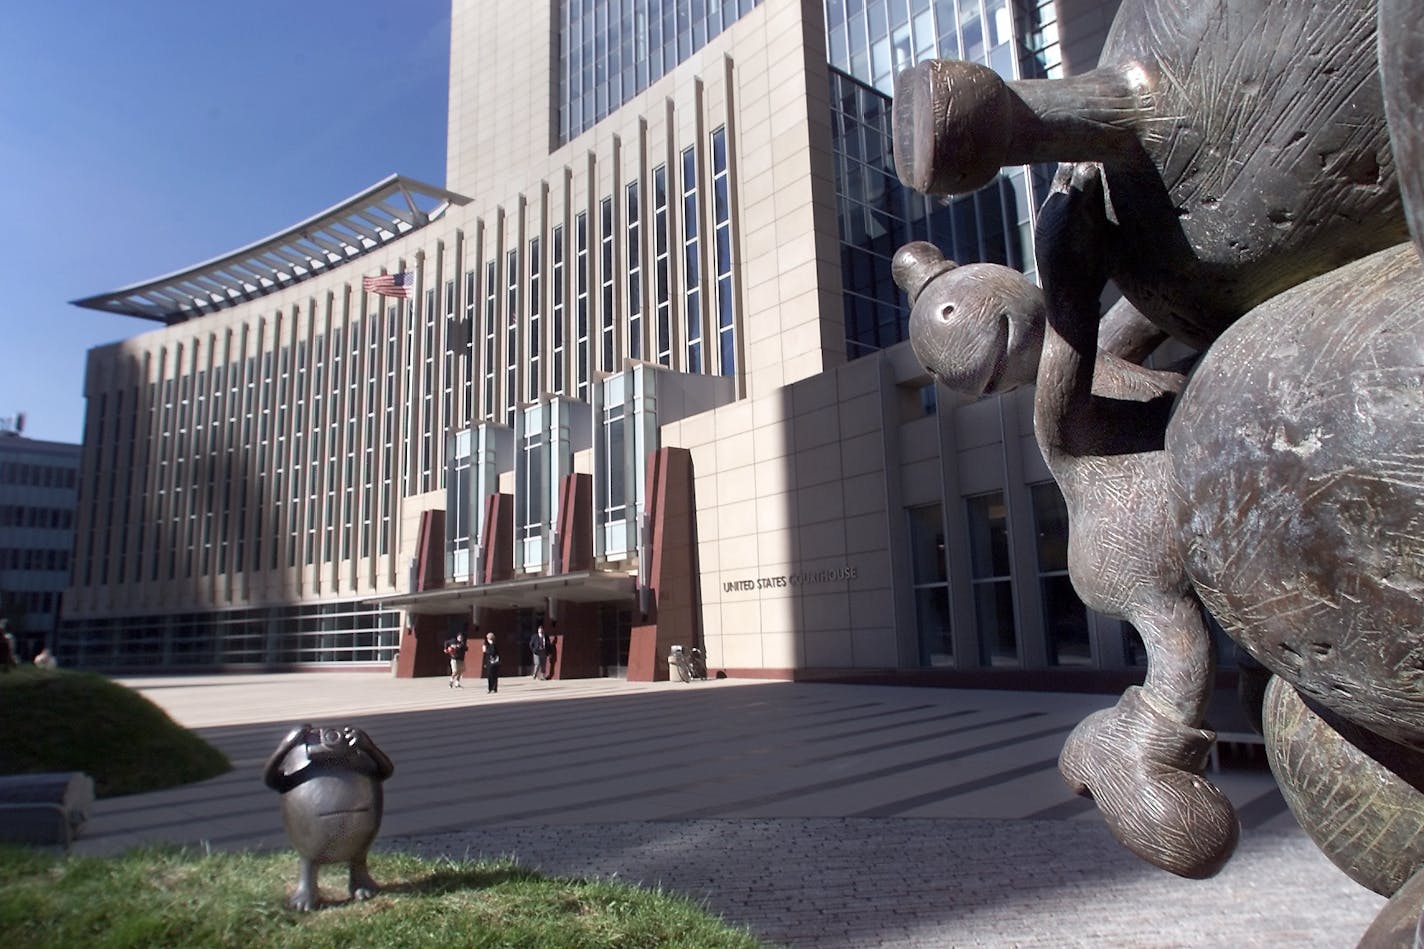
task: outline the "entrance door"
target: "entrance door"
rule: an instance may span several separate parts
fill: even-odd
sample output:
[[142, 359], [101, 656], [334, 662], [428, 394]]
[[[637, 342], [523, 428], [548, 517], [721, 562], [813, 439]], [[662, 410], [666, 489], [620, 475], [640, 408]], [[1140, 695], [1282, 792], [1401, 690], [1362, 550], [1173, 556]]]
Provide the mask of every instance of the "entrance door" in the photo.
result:
[[600, 672], [604, 677], [626, 678], [631, 638], [632, 610], [606, 604], [599, 607], [599, 642]]

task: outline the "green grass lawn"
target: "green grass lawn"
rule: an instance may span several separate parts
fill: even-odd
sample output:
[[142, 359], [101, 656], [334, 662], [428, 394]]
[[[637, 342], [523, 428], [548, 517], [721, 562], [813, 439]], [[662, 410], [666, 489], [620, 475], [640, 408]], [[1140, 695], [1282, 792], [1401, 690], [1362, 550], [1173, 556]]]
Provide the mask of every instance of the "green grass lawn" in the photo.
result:
[[101, 798], [167, 788], [209, 778], [231, 769], [227, 756], [171, 720], [165, 712], [137, 692], [96, 674], [22, 667], [0, 675], [0, 722], [5, 722], [5, 739], [0, 744], [0, 775], [45, 772], [82, 771], [94, 778], [96, 795]]
[[745, 931], [727, 927], [684, 898], [615, 883], [552, 880], [505, 862], [430, 861], [400, 854], [371, 854], [371, 872], [384, 889], [368, 902], [344, 901], [345, 867], [325, 867], [321, 879], [325, 907], [306, 914], [285, 905], [298, 875], [295, 854], [213, 853], [175, 849], [136, 850], [117, 858], [66, 857], [15, 848], [0, 848], [0, 945], [23, 947], [300, 947], [663, 947], [756, 947], [761, 944]]

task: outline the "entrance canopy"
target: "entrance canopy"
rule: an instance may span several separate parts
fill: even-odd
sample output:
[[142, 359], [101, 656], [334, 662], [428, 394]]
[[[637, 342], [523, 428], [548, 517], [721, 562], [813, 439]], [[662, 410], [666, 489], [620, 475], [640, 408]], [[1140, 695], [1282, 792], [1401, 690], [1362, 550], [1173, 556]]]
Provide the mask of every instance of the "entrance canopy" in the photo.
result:
[[554, 575], [529, 576], [485, 584], [452, 586], [418, 593], [389, 596], [367, 601], [384, 607], [401, 608], [420, 615], [452, 615], [465, 613], [475, 606], [497, 609], [543, 609], [550, 598], [566, 602], [586, 603], [631, 601], [636, 593], [635, 577], [624, 573], [590, 570]]

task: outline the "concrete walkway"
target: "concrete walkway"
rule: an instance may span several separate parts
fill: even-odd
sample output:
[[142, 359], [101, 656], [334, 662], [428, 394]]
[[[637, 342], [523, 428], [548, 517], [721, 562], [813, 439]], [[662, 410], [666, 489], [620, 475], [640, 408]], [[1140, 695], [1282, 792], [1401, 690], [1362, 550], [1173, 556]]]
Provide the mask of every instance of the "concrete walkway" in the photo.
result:
[[491, 696], [480, 679], [454, 691], [441, 679], [397, 680], [386, 674], [340, 673], [124, 679], [229, 754], [236, 766], [231, 774], [184, 788], [99, 802], [75, 852], [110, 853], [144, 841], [182, 842], [222, 848], [286, 848], [275, 796], [260, 781], [261, 766], [287, 728], [300, 723], [361, 725], [395, 761], [378, 848], [457, 857], [504, 856], [554, 875], [617, 877], [686, 894], [773, 944], [828, 947], [1057, 946], [1353, 946], [1383, 902], [1329, 864], [1295, 825], [1262, 761], [1230, 763], [1214, 779], [1237, 806], [1243, 825], [1242, 845], [1224, 871], [1210, 881], [1184, 881], [1139, 862], [1112, 839], [1089, 802], [1070, 796], [1056, 772], [1056, 755], [1069, 730], [1088, 712], [1112, 704], [1109, 696], [734, 681], [640, 684], [611, 680], [549, 682], [509, 679]]

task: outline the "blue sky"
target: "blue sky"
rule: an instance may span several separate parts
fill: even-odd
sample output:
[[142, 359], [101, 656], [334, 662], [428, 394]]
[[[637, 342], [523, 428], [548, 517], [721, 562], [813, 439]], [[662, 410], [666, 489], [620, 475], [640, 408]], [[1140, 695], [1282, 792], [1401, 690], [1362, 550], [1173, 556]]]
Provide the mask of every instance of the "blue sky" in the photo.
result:
[[238, 248], [315, 214], [393, 173], [444, 185], [450, 0], [249, 0], [241, 5], [173, 0], [98, 3], [88, 0], [11, 4], [0, 39], [0, 165], [7, 215], [0, 227], [0, 273], [5, 291], [0, 316], [0, 418], [25, 412], [27, 437], [76, 443], [82, 439], [84, 366], [87, 349], [156, 328], [158, 323], [73, 307], [68, 301], [160, 276]]

